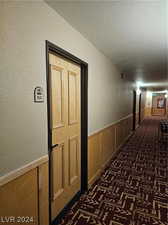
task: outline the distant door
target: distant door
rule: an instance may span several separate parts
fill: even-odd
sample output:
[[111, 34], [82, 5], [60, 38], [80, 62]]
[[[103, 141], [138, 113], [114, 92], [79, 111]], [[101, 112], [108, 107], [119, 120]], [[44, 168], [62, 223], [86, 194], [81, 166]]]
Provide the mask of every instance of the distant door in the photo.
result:
[[155, 116], [164, 116], [166, 112], [166, 100], [164, 95], [160, 94], [152, 96], [152, 115]]
[[81, 170], [80, 172], [81, 164], [81, 126], [81, 122], [80, 114], [81, 116], [80, 87], [80, 83], [81, 75], [80, 66], [50, 53], [49, 56], [49, 60], [50, 72], [49, 76], [50, 90], [50, 114], [51, 119], [50, 126], [50, 130], [52, 138], [52, 147], [50, 168], [51, 174], [51, 185], [50, 183], [51, 189], [51, 217], [52, 221], [61, 211], [80, 189], [81, 177]]
[[133, 94], [133, 132], [135, 130], [136, 126], [136, 92], [134, 89]]
[[139, 97], [139, 125], [141, 122], [141, 114], [142, 110], [141, 112], [141, 106], [142, 94], [140, 94]]

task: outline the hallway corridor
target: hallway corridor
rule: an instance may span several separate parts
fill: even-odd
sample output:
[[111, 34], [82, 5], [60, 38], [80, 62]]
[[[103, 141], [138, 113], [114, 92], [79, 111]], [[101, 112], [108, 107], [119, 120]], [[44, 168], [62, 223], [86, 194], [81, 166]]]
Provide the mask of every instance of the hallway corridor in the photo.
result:
[[151, 117], [144, 120], [141, 126], [136, 131], [132, 137], [124, 144], [105, 170], [101, 176], [90, 189], [87, 194], [83, 195], [77, 203], [72, 208], [61, 222], [62, 225], [132, 225], [168, 225], [168, 167], [167, 169], [168, 161], [168, 146], [158, 143], [158, 127], [159, 121], [158, 117]]

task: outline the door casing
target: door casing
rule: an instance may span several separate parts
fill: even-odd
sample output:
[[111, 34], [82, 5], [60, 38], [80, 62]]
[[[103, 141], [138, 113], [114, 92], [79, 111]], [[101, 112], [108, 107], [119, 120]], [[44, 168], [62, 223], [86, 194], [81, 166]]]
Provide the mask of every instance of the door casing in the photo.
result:
[[133, 90], [133, 131], [135, 131], [136, 127], [136, 92], [137, 91]]
[[139, 99], [139, 126], [141, 122], [141, 106], [142, 94], [140, 92]]
[[50, 219], [49, 224], [51, 224], [51, 206], [50, 202], [51, 196], [51, 186], [50, 188], [51, 180], [51, 176], [50, 165], [51, 159], [50, 155], [51, 151], [52, 138], [50, 130], [50, 119], [51, 121], [50, 114], [50, 92], [49, 71], [49, 53], [55, 54], [79, 65], [81, 69], [81, 188], [80, 193], [77, 193], [77, 196], [72, 199], [72, 202], [69, 202], [65, 208], [60, 214], [58, 217], [59, 218], [63, 216], [65, 211], [69, 208], [73, 201], [83, 193], [88, 190], [88, 64], [70, 53], [50, 42], [46, 40], [46, 70], [47, 92], [47, 106], [48, 128], [48, 143], [49, 165], [49, 215]]

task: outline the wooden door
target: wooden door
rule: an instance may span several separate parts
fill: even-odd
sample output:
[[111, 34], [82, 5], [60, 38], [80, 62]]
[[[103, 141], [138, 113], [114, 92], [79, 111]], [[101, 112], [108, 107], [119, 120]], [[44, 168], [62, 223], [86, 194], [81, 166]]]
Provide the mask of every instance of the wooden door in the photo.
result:
[[79, 66], [68, 61], [53, 54], [49, 54], [49, 60], [50, 72], [49, 76], [50, 82], [50, 115], [51, 121], [50, 128], [52, 143], [51, 163], [50, 167], [51, 173], [51, 219], [53, 220], [61, 211], [80, 189], [81, 177], [80, 167], [81, 151], [81, 125], [80, 110], [81, 106], [80, 101], [80, 84], [81, 74]]

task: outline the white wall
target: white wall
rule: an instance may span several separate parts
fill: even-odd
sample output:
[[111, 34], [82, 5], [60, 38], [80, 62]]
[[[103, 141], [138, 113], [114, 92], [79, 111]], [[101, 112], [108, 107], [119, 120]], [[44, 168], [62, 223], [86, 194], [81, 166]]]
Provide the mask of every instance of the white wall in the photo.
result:
[[151, 108], [152, 106], [152, 92], [151, 91], [147, 91], [146, 98], [146, 108]]
[[[108, 125], [115, 121], [132, 113], [132, 86], [129, 82], [124, 84], [120, 78], [120, 74], [110, 60], [101, 53], [95, 47], [45, 3], [37, 1], [27, 2], [1, 2], [0, 3], [0, 126], [1, 130], [0, 135], [0, 175], [2, 175], [46, 154], [47, 154], [47, 113], [46, 90], [46, 72], [45, 49], [45, 40], [48, 40], [70, 52], [85, 61], [89, 64], [89, 134]], [[36, 86], [42, 86], [45, 91], [45, 103], [38, 104], [33, 102], [33, 91]]]

